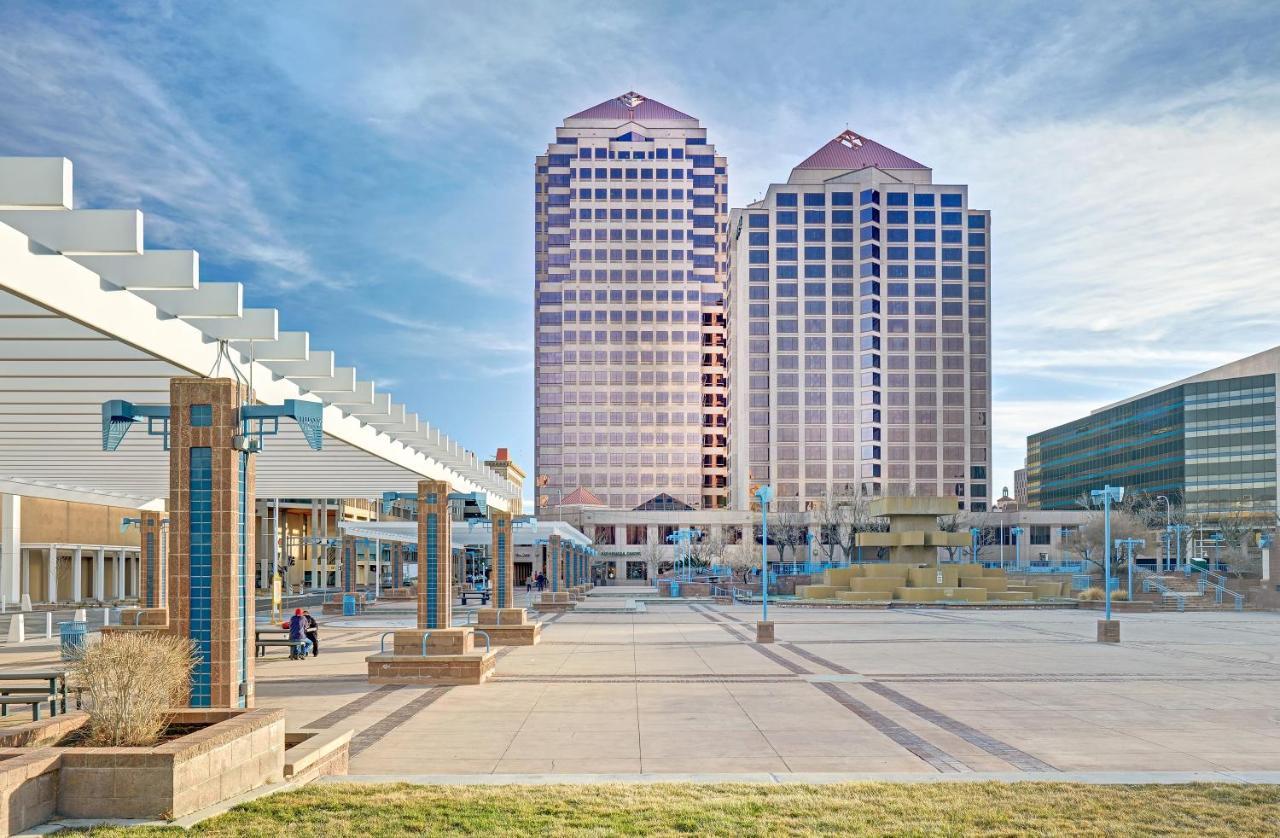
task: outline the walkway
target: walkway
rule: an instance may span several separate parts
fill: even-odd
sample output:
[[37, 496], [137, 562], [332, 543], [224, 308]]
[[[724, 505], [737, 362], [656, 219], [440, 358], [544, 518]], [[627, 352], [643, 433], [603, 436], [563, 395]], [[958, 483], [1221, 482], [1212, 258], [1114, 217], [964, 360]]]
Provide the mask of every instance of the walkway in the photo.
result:
[[258, 666], [258, 703], [287, 707], [292, 726], [354, 727], [352, 774], [703, 774], [847, 772], [945, 774], [960, 779], [986, 772], [1017, 773], [1125, 771], [1280, 772], [1280, 616], [1267, 613], [1125, 615], [1125, 643], [1115, 648], [1094, 643], [1096, 614], [1065, 611], [853, 611], [778, 609], [778, 644], [764, 647], [751, 642], [753, 609], [663, 603], [640, 615], [566, 615], [553, 620], [537, 647], [503, 649], [496, 678], [482, 687], [433, 688], [371, 687], [364, 680], [363, 657], [379, 643], [370, 613], [349, 629], [332, 619], [324, 629], [321, 657], [297, 664], [276, 656]]

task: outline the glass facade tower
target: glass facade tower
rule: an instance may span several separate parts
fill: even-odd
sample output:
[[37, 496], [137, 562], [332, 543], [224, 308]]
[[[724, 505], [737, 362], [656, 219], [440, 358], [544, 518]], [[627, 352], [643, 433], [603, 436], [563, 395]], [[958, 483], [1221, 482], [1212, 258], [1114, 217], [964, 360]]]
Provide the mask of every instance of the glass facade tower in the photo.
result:
[[655, 499], [696, 509], [725, 507], [728, 496], [723, 298], [727, 263], [727, 165], [695, 118], [636, 93], [628, 93], [566, 118], [535, 165], [535, 465], [539, 515], [554, 517], [565, 498], [581, 488], [612, 508], [630, 509]]
[[772, 483], [778, 509], [798, 511], [847, 494], [955, 496], [966, 510], [985, 511], [990, 499], [990, 214], [970, 206], [967, 186], [933, 184], [931, 169], [852, 131], [843, 132], [793, 169], [786, 183], [772, 184], [763, 199], [731, 213], [728, 311], [731, 482], [734, 506], [747, 508], [752, 484]]

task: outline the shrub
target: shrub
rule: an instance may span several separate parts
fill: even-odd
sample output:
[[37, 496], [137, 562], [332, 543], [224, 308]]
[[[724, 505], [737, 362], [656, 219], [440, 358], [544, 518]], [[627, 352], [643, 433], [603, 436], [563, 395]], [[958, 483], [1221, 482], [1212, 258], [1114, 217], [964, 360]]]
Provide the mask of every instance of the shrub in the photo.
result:
[[170, 708], [184, 701], [195, 660], [194, 643], [187, 638], [150, 632], [123, 632], [104, 635], [100, 643], [89, 646], [73, 670], [72, 677], [86, 688], [88, 719], [85, 744], [99, 746], [148, 746], [156, 743], [168, 724]]
[[1077, 599], [1081, 601], [1099, 601], [1104, 599], [1105, 595], [1102, 588], [1094, 586], [1083, 590], [1077, 595]]
[[1127, 589], [1118, 588], [1112, 591], [1112, 601], [1128, 601], [1128, 594]]

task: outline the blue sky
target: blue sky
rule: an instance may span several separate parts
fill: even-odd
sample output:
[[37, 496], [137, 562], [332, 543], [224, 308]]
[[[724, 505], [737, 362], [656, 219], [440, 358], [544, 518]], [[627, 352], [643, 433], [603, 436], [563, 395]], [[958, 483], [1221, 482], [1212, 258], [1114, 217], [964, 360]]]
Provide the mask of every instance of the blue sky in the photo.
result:
[[11, 0], [0, 7], [0, 154], [62, 155], [74, 159], [79, 206], [143, 207], [149, 246], [197, 248], [205, 279], [244, 281], [247, 305], [280, 307], [282, 328], [310, 330], [315, 348], [329, 348], [467, 446], [484, 454], [503, 444], [531, 467], [532, 162], [564, 116], [633, 88], [700, 118], [730, 162], [731, 204], [749, 202], [846, 125], [933, 167], [936, 182], [969, 183], [972, 203], [992, 209], [996, 485], [1008, 483], [1025, 450], [1025, 436], [1126, 395], [1280, 343], [1280, 5], [1273, 3], [665, 3], [553, 2], [491, 3], [36, 3]]

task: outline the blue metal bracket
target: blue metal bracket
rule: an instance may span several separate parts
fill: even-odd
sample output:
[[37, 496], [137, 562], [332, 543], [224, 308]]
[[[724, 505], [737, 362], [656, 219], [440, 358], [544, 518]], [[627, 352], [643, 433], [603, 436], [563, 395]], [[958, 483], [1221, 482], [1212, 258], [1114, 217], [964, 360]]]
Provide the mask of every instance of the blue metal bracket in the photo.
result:
[[240, 415], [243, 437], [256, 440], [258, 449], [261, 449], [264, 436], [278, 434], [280, 418], [290, 418], [297, 422], [310, 448], [317, 451], [322, 449], [323, 431], [322, 420], [323, 404], [318, 402], [289, 399], [282, 405], [243, 405], [240, 410]]
[[413, 501], [416, 504], [418, 496], [416, 492], [384, 492], [382, 496], [382, 513], [386, 515], [390, 514], [393, 505], [396, 501], [405, 500]]
[[169, 429], [170, 405], [135, 405], [125, 400], [110, 400], [102, 404], [102, 438], [104, 451], [116, 451], [133, 424], [146, 418], [148, 435], [162, 437], [164, 450], [169, 450]]
[[471, 517], [485, 518], [488, 514], [487, 496], [480, 492], [470, 493], [449, 493], [448, 498], [449, 502], [461, 501], [463, 516], [466, 519], [468, 510], [474, 513]]

